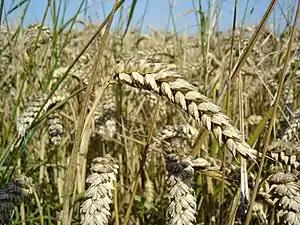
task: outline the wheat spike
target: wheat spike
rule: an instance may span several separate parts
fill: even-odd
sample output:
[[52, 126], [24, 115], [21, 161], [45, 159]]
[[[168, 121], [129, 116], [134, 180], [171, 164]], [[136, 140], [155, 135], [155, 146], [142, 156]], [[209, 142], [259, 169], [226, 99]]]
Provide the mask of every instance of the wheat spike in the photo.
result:
[[94, 118], [95, 126], [98, 132], [104, 139], [111, 138], [114, 136], [117, 130], [116, 115], [116, 106], [115, 99], [113, 95], [109, 94], [109, 95], [104, 96], [103, 103], [94, 113]]
[[248, 156], [252, 159], [256, 159], [257, 151], [251, 148], [248, 144], [244, 142], [240, 133], [232, 124], [231, 120], [221, 112], [221, 108], [215, 104], [208, 98], [197, 91], [196, 87], [181, 78], [174, 65], [159, 63], [152, 63], [149, 59], [133, 60], [123, 61], [114, 66], [113, 73], [115, 77], [132, 86], [156, 92], [156, 93], [169, 100], [184, 110], [197, 121], [201, 122], [207, 130], [211, 131], [218, 142], [221, 145], [225, 144], [234, 156], [237, 150], [244, 157]]
[[87, 183], [90, 183], [90, 186], [86, 192], [87, 199], [81, 206], [80, 213], [81, 211], [81, 224], [86, 225], [93, 224], [102, 225], [108, 224], [111, 215], [109, 206], [112, 202], [114, 186], [114, 182], [117, 180], [116, 176], [118, 172], [117, 160], [113, 158], [109, 156], [103, 157], [98, 157], [93, 160], [93, 164], [91, 168], [92, 173], [86, 180]]
[[[47, 95], [45, 94], [40, 97], [39, 97], [34, 101], [31, 104], [25, 111], [18, 120], [17, 127], [18, 132], [21, 137], [25, 136], [29, 128], [32, 124], [40, 109], [45, 101], [47, 97]], [[65, 93], [61, 92], [59, 92], [53, 96], [47, 101], [42, 110], [40, 115], [46, 112], [52, 107], [56, 104], [64, 100], [65, 98]]]
[[12, 215], [15, 208], [18, 205], [29, 197], [32, 192], [33, 185], [32, 183], [32, 179], [24, 176], [19, 177], [21, 178], [16, 179], [12, 182], [7, 184], [7, 189], [3, 190], [0, 190], [0, 224], [4, 223], [5, 224], [10, 224]]
[[194, 170], [191, 164], [191, 158], [184, 155], [168, 154], [166, 161], [166, 166], [168, 174], [167, 179], [168, 193], [169, 203], [167, 211], [167, 217], [169, 225], [176, 225], [180, 224], [185, 225], [191, 225], [195, 224], [196, 220], [196, 203], [195, 192], [193, 186], [196, 184], [193, 180]]
[[278, 172], [278, 173], [271, 175], [268, 182], [272, 183], [270, 190], [271, 199], [273, 200], [277, 214], [277, 219], [280, 224], [285, 223], [283, 224], [293, 225], [300, 224], [300, 186], [296, 182], [297, 178], [294, 174], [290, 173]]
[[48, 121], [47, 119], [48, 125], [48, 130], [50, 138], [50, 140], [53, 144], [57, 146], [61, 144], [61, 143], [63, 132], [62, 118], [59, 112], [59, 110], [56, 110], [48, 116]]

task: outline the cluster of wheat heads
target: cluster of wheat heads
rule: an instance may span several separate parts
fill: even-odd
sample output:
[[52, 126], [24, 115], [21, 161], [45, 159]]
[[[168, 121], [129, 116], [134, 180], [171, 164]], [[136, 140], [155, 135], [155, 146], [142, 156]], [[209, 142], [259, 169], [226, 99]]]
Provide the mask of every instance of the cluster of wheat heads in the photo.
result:
[[[113, 209], [103, 205], [106, 213], [102, 221], [111, 213], [110, 220], [138, 224], [175, 223], [170, 216], [178, 218], [186, 212], [186, 208], [176, 211], [168, 208], [171, 199], [177, 205], [181, 202], [180, 196], [172, 197], [170, 191], [174, 189], [168, 186], [169, 181], [176, 179], [175, 187], [186, 180], [175, 177], [186, 170], [190, 171], [187, 179], [193, 189], [187, 188], [192, 197], [190, 202], [192, 216], [182, 221], [187, 224], [203, 223], [212, 218], [211, 223], [222, 218], [226, 222], [233, 211], [220, 211], [221, 185], [225, 185], [224, 208], [233, 209], [233, 200], [239, 185], [239, 154], [259, 162], [258, 153], [262, 147], [263, 134], [255, 140], [255, 150], [246, 143], [237, 128], [239, 122], [238, 81], [232, 80], [229, 108], [223, 110], [216, 104], [218, 95], [226, 83], [226, 78], [229, 74], [231, 37], [224, 33], [211, 38], [206, 60], [202, 60], [201, 46], [197, 36], [178, 36], [153, 30], [147, 36], [133, 30], [124, 37], [116, 33], [110, 33], [105, 52], [97, 71], [100, 81], [95, 85], [89, 104], [89, 112], [95, 100], [103, 78], [114, 76], [118, 82], [106, 90], [94, 113], [93, 121], [83, 135], [78, 158], [76, 187], [77, 199], [81, 200], [90, 165], [99, 165], [103, 162], [92, 162], [108, 153], [118, 160], [119, 172], [117, 176], [117, 196], [114, 202], [118, 207]], [[39, 25], [32, 25], [20, 32], [21, 40], [11, 45], [12, 31], [1, 30], [1, 41], [6, 48], [1, 51], [0, 73], [7, 76], [2, 82], [1, 115], [3, 121], [0, 127], [4, 153], [1, 152], [1, 165], [7, 172], [2, 174], [8, 182], [16, 167], [21, 173], [31, 176], [40, 188], [39, 197], [43, 212], [52, 223], [57, 219], [57, 212], [61, 209], [63, 185], [73, 143], [78, 119], [90, 73], [94, 65], [94, 58], [99, 43], [93, 43], [79, 59], [53, 95], [47, 100], [57, 81], [63, 77], [64, 73], [88, 40], [87, 35], [97, 30], [95, 25], [86, 26], [83, 30], [63, 31], [59, 37], [54, 37], [50, 29]], [[265, 30], [241, 70], [244, 86], [245, 129], [243, 134], [247, 141], [273, 102], [278, 84], [278, 75], [282, 66], [287, 38]], [[278, 118], [278, 130], [274, 131], [273, 143], [270, 147], [269, 160], [266, 166], [275, 165], [281, 167], [276, 173], [297, 174], [299, 165], [298, 120], [298, 82], [299, 71], [297, 46], [294, 46], [282, 101], [282, 110], [287, 117]], [[297, 215], [298, 208], [282, 202], [292, 199], [291, 195], [287, 197], [276, 190], [287, 183], [274, 183], [266, 168], [255, 206], [253, 221], [265, 222], [273, 218], [277, 222], [293, 223], [291, 215]], [[201, 155], [188, 166], [190, 148], [196, 143], [198, 131], [202, 134], [204, 130], [209, 130], [211, 135], [204, 137], [201, 147]], [[236, 37], [235, 56], [245, 47], [253, 30], [249, 28], [241, 31], [244, 35]], [[150, 124], [154, 121], [155, 128], [144, 168], [142, 161]], [[176, 154], [180, 169], [169, 171], [167, 165], [169, 153]], [[227, 147], [237, 160], [227, 159], [223, 162], [221, 146]], [[80, 201], [75, 203], [73, 220], [80, 222]], [[35, 218], [36, 207], [27, 205], [28, 218]], [[249, 186], [252, 187], [256, 172], [256, 164], [249, 174]], [[30, 55], [39, 32], [42, 31], [35, 50], [36, 54]], [[75, 90], [84, 90], [60, 106]], [[86, 205], [81, 211], [84, 219], [89, 212]], [[101, 188], [88, 180], [88, 185], [96, 190]], [[139, 170], [138, 186], [135, 191], [134, 185]], [[297, 178], [288, 187], [297, 187]], [[153, 120], [156, 104], [160, 109]], [[92, 166], [91, 173], [103, 175], [101, 171], [94, 171]], [[234, 220], [238, 223], [241, 216], [237, 213]], [[55, 55], [51, 55], [56, 46], [60, 46]], [[294, 196], [298, 195], [298, 188], [294, 188]], [[113, 189], [106, 192], [110, 198]], [[15, 216], [18, 221], [25, 218], [20, 216]], [[120, 85], [119, 80], [130, 85]], [[205, 65], [208, 73], [202, 73]], [[15, 132], [18, 140], [14, 143]], [[225, 182], [221, 178], [225, 172]], [[193, 211], [196, 204], [197, 214]]]

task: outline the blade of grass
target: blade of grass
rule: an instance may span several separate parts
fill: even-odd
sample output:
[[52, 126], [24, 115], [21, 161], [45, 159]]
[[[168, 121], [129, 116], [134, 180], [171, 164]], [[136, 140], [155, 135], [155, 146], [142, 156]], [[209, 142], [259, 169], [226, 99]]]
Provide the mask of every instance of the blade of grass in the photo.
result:
[[4, 6], [4, 0], [1, 0], [0, 7], [0, 29], [2, 28], [1, 24], [2, 26], [2, 18]]
[[128, 18], [126, 26], [126, 27], [122, 38], [123, 40], [126, 35], [128, 31], [130, 24], [131, 23], [134, 12], [134, 11], [136, 7], [137, 0], [133, 0], [131, 4], [131, 5]]
[[19, 8], [24, 4], [27, 2], [29, 3], [31, 1], [27, 0], [23, 0], [18, 3], [7, 12], [7, 15], [11, 14], [13, 12]]

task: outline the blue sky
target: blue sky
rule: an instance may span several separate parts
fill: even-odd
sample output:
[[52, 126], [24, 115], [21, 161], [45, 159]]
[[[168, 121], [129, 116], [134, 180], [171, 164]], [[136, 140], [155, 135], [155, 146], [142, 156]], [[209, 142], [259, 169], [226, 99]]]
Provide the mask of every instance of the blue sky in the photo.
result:
[[[172, 9], [175, 20], [176, 31], [181, 31], [188, 30], [188, 32], [192, 32], [198, 29], [196, 15], [193, 11], [193, 0], [138, 0], [132, 23], [132, 27], [138, 27], [143, 16], [144, 12], [146, 12], [143, 22], [143, 30], [146, 31], [151, 27], [162, 30], [166, 30], [168, 24], [170, 12], [170, 1], [173, 5]], [[269, 4], [270, 0], [238, 0], [238, 22], [241, 24], [247, 3], [248, 3], [248, 10], [245, 19], [245, 23], [248, 25], [256, 25], [263, 15]], [[114, 0], [88, 0], [88, 6], [85, 17], [84, 12], [79, 16], [83, 19], [89, 19], [97, 23], [101, 22], [105, 16], [111, 10]], [[218, 21], [219, 21], [219, 27], [224, 30], [231, 28], [233, 13], [233, 6], [234, 0], [201, 0], [203, 9], [208, 15], [208, 2], [217, 4], [221, 4], [221, 10]], [[269, 27], [275, 22], [276, 26], [276, 30], [282, 29], [285, 25], [285, 19], [283, 14], [288, 17], [288, 7], [291, 2], [295, 4], [297, 0], [278, 0], [275, 12], [272, 16], [269, 22]], [[25, 26], [31, 23], [41, 21], [47, 1], [48, 0], [31, 0], [29, 6], [28, 13], [25, 19]], [[77, 10], [82, 0], [54, 0], [58, 4], [60, 1], [68, 3], [66, 14], [66, 18], [70, 18]], [[22, 11], [22, 7], [12, 13], [9, 18], [9, 22], [13, 24], [18, 24], [19, 20]], [[127, 15], [129, 11], [129, 7], [133, 0], [126, 0], [123, 10], [123, 22], [125, 23]], [[20, 0], [6, 0], [5, 3], [6, 10], [7, 12], [12, 5], [16, 5]], [[49, 16], [45, 24], [51, 25], [51, 20]], [[172, 32], [174, 29], [172, 22], [168, 28]], [[196, 7], [198, 7], [199, 0], [194, 0]], [[119, 13], [115, 19], [115, 24], [118, 19]]]

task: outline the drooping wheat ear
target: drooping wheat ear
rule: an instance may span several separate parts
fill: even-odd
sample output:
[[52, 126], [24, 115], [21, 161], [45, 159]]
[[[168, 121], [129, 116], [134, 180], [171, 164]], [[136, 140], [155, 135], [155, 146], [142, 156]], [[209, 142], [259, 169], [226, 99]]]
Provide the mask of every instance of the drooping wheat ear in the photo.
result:
[[177, 124], [173, 125], [167, 125], [162, 128], [157, 134], [154, 141], [151, 145], [150, 147], [163, 148], [163, 150], [170, 152], [172, 151], [181, 149], [182, 150], [189, 150], [195, 140], [197, 136], [197, 129], [187, 124], [188, 125], [182, 124]]
[[[45, 101], [47, 97], [48, 96], [44, 94], [44, 95], [38, 98], [30, 104], [30, 105], [21, 116], [18, 120], [17, 127], [18, 133], [21, 137], [25, 136], [28, 130], [28, 129], [32, 124], [40, 109]], [[50, 98], [44, 106], [42, 110], [40, 115], [46, 112], [52, 107], [65, 99], [66, 95], [64, 92], [59, 92]]]
[[174, 65], [158, 63], [153, 63], [148, 59], [136, 60], [132, 60], [123, 61], [115, 65], [113, 72], [115, 78], [118, 78], [122, 81], [132, 86], [156, 92], [163, 97], [166, 98], [184, 110], [197, 121], [201, 122], [207, 130], [211, 131], [220, 145], [225, 144], [230, 151], [235, 155], [237, 150], [244, 157], [248, 156], [252, 159], [256, 159], [257, 151], [251, 148], [248, 144], [244, 142], [240, 133], [232, 124], [231, 120], [221, 112], [221, 108], [215, 104], [207, 97], [197, 92], [196, 87], [183, 80]]
[[85, 181], [91, 185], [86, 192], [87, 199], [81, 206], [80, 213], [81, 211], [81, 224], [85, 225], [94, 224], [102, 225], [108, 224], [109, 220], [111, 216], [110, 210], [110, 206], [109, 206], [112, 202], [114, 186], [114, 182], [118, 179], [116, 178], [118, 171], [119, 166], [117, 164], [117, 160], [108, 155], [105, 157], [98, 157], [93, 160], [93, 164], [90, 170], [91, 170], [92, 174]]
[[275, 206], [278, 223], [283, 224], [293, 225], [300, 224], [300, 187], [298, 183], [296, 183], [297, 178], [294, 174], [290, 173], [279, 172], [279, 173], [274, 174], [269, 178], [269, 182], [272, 183], [270, 190], [270, 194]]
[[10, 224], [10, 222], [12, 218], [15, 207], [25, 200], [32, 194], [32, 190], [33, 186], [32, 179], [24, 176], [21, 176], [21, 177], [8, 184], [7, 185], [7, 189], [3, 190], [0, 190], [0, 224]]
[[194, 170], [191, 164], [191, 158], [184, 155], [168, 154], [166, 161], [166, 168], [168, 173], [167, 178], [167, 182], [169, 203], [167, 211], [167, 219], [169, 225], [175, 225], [179, 224], [186, 225], [191, 225], [195, 224], [196, 220], [196, 201], [194, 188], [195, 184], [193, 180], [194, 174]]
[[60, 110], [56, 110], [48, 116], [48, 121], [47, 119], [48, 125], [48, 130], [50, 138], [50, 140], [53, 144], [57, 146], [61, 144], [64, 129], [63, 128], [62, 121], [62, 117], [59, 111]]

